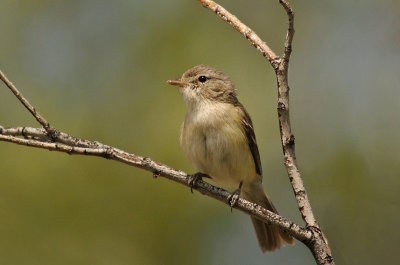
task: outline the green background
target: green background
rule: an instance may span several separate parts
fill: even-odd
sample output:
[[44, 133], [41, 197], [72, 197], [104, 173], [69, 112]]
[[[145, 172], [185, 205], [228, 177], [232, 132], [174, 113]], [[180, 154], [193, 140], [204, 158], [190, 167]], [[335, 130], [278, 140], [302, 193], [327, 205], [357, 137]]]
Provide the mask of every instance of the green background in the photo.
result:
[[[179, 129], [185, 113], [185, 106], [178, 91], [164, 82], [168, 79], [177, 77], [188, 68], [198, 64], [212, 65], [230, 75], [237, 86], [240, 100], [252, 115], [264, 168], [264, 185], [282, 215], [303, 224], [283, 165], [276, 109], [276, 82], [270, 65], [242, 36], [195, 0], [145, 1], [122, 0], [40, 1], [3, 0], [0, 9], [0, 68], [50, 123], [57, 128], [78, 137], [99, 141], [156, 160], [187, 172], [194, 172], [179, 148]], [[328, 237], [337, 264], [394, 264], [398, 263], [399, 236], [400, 142], [399, 138], [400, 84], [400, 3], [394, 0], [334, 1], [311, 0], [293, 3], [296, 12], [294, 49], [290, 70], [292, 126], [296, 137], [298, 162], [318, 221]], [[0, 264], [300, 264], [313, 264], [313, 256], [301, 242], [273, 253], [260, 254], [249, 217], [211, 199], [162, 178], [153, 179], [150, 173], [115, 162], [93, 157], [72, 156], [0, 142]], [[288, 19], [277, 1], [225, 1], [219, 2], [253, 29], [280, 55]], [[0, 86], [0, 124], [4, 126], [39, 126], [5, 86]]]

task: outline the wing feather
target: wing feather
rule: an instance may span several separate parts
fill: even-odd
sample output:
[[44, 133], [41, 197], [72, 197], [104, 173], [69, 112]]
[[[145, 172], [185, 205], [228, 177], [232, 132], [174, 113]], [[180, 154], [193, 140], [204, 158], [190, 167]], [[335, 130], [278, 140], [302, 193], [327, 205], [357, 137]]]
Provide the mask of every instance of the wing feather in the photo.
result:
[[253, 125], [250, 116], [243, 106], [239, 103], [238, 107], [242, 113], [242, 123], [247, 140], [248, 144], [254, 160], [255, 168], [256, 166], [256, 171], [258, 175], [262, 176], [262, 169], [260, 157], [255, 135]]

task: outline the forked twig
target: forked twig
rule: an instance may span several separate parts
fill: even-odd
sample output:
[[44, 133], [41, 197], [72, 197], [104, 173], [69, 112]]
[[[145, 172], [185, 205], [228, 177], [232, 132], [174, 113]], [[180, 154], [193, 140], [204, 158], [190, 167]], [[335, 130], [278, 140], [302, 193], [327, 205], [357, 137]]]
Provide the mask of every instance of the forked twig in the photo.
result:
[[274, 69], [276, 69], [280, 63], [280, 59], [275, 53], [272, 49], [270, 49], [266, 42], [263, 41], [253, 30], [243, 23], [235, 16], [229, 12], [221, 6], [213, 1], [205, 0], [199, 0], [203, 5], [205, 7], [216, 13], [219, 17], [228, 23], [243, 35], [247, 39], [249, 40], [251, 44], [261, 52], [266, 59], [270, 62]]
[[4, 75], [2, 71], [0, 69], [0, 78], [13, 93], [17, 98], [35, 118], [43, 127], [48, 133], [51, 138], [56, 138], [56, 130], [51, 126], [47, 120], [43, 118], [40, 114], [25, 98], [20, 92], [13, 84], [12, 82], [8, 80], [8, 78]]
[[292, 51], [292, 44], [294, 33], [294, 11], [286, 0], [278, 0], [284, 8], [288, 16], [289, 23], [286, 38], [284, 45], [285, 49], [282, 58], [278, 57], [266, 43], [252, 30], [244, 24], [235, 16], [214, 1], [208, 0], [198, 0], [205, 7], [216, 13], [218, 16], [228, 23], [248, 39], [267, 59], [275, 71], [277, 80], [278, 96], [277, 108], [281, 140], [284, 157], [284, 162], [302, 217], [305, 222], [308, 229], [313, 232], [313, 240], [307, 245], [313, 253], [317, 264], [334, 264], [330, 248], [327, 241], [320, 228], [314, 216], [297, 164], [295, 152], [295, 138], [292, 133], [290, 121], [289, 108], [289, 95], [288, 72], [290, 56]]
[[[205, 6], [231, 25], [249, 40], [271, 64], [276, 73], [278, 85], [278, 112], [282, 146], [285, 159], [285, 165], [303, 218], [306, 224], [304, 228], [281, 216], [273, 213], [255, 204], [240, 198], [234, 207], [267, 223], [274, 225], [288, 233], [308, 246], [314, 255], [317, 264], [334, 264], [329, 246], [314, 217], [296, 162], [294, 144], [294, 137], [291, 131], [289, 112], [289, 102], [288, 69], [294, 32], [294, 12], [286, 0], [278, 0], [285, 9], [289, 19], [289, 25], [285, 43], [285, 49], [282, 59], [273, 52], [271, 48], [252, 30], [221, 6], [212, 1], [206, 0], [198, 0]], [[74, 154], [97, 156], [117, 161], [152, 172], [154, 176], [161, 176], [189, 187], [190, 176], [186, 173], [172, 168], [147, 158], [128, 153], [119, 149], [94, 141], [84, 140], [59, 131], [52, 127], [25, 98], [0, 70], [0, 78], [42, 126], [43, 128], [20, 127], [12, 128], [6, 128], [0, 125], [0, 140], [16, 144]], [[214, 186], [204, 181], [198, 180], [193, 188], [203, 194], [226, 203], [231, 194], [223, 189]]]

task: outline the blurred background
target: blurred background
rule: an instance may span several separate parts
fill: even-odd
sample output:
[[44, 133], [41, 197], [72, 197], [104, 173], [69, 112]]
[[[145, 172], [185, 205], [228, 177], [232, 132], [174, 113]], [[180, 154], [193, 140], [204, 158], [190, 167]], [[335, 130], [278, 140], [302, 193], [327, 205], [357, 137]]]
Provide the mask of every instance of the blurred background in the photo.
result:
[[[99, 141], [161, 162], [190, 173], [194, 172], [184, 157], [179, 145], [179, 129], [185, 114], [185, 106], [178, 91], [164, 82], [168, 79], [178, 77], [188, 68], [198, 64], [212, 65], [230, 75], [237, 86], [240, 100], [252, 115], [264, 168], [264, 185], [282, 215], [303, 225], [283, 164], [276, 109], [276, 83], [271, 66], [242, 36], [196, 1], [172, 0], [168, 1], [100, 0], [39, 0], [35, 1], [3, 0], [0, 11], [0, 68], [50, 123], [58, 129], [82, 138]], [[310, 0], [305, 3], [292, 3], [296, 12], [294, 49], [290, 70], [292, 124], [296, 138], [298, 162], [317, 218], [328, 238], [337, 264], [396, 264], [400, 242], [399, 222], [400, 156], [399, 124], [400, 104], [400, 2], [395, 0], [333, 1]], [[162, 178], [153, 179], [150, 173], [122, 164], [98, 158], [67, 155], [0, 142], [0, 264], [261, 264], [314, 264], [313, 257], [307, 248], [299, 242], [274, 253], [262, 254], [259, 250], [249, 217], [218, 202]], [[254, 30], [280, 55], [288, 19], [278, 1], [225, 1], [218, 1]], [[5, 86], [0, 84], [0, 126], [39, 126]]]

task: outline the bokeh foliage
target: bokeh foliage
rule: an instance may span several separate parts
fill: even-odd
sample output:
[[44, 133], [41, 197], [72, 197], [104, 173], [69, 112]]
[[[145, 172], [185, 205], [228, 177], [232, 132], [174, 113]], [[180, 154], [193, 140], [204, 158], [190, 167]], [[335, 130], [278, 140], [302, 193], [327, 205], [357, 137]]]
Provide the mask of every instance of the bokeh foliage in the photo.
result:
[[[3, 0], [0, 10], [0, 68], [55, 127], [76, 136], [99, 141], [157, 160], [188, 172], [193, 172], [180, 150], [178, 139], [180, 124], [184, 117], [185, 107], [178, 92], [164, 81], [178, 76], [188, 68], [200, 63], [220, 68], [231, 76], [238, 88], [240, 99], [253, 117], [265, 174], [264, 185], [283, 215], [302, 223], [283, 167], [276, 113], [276, 90], [273, 72], [264, 58], [240, 35], [194, 0], [148, 1], [121, 0], [37, 1]], [[398, 71], [400, 64], [399, 3], [391, 0], [375, 1], [312, 1], [294, 3], [296, 14], [294, 51], [290, 70], [292, 121], [297, 141], [297, 156], [315, 213], [330, 242], [337, 264], [395, 264], [399, 245], [400, 141], [398, 135], [399, 130], [400, 96]], [[236, 211], [231, 214], [228, 207], [161, 178], [153, 179], [149, 173], [117, 163], [96, 158], [74, 156], [0, 143], [0, 264], [312, 264], [312, 256], [301, 243], [264, 256], [259, 251], [249, 218]], [[220, 2], [256, 31], [276, 52], [281, 53], [287, 21], [283, 11], [276, 1], [225, 1]], [[32, 118], [2, 84], [0, 91], [0, 124], [4, 126], [38, 126]]]

